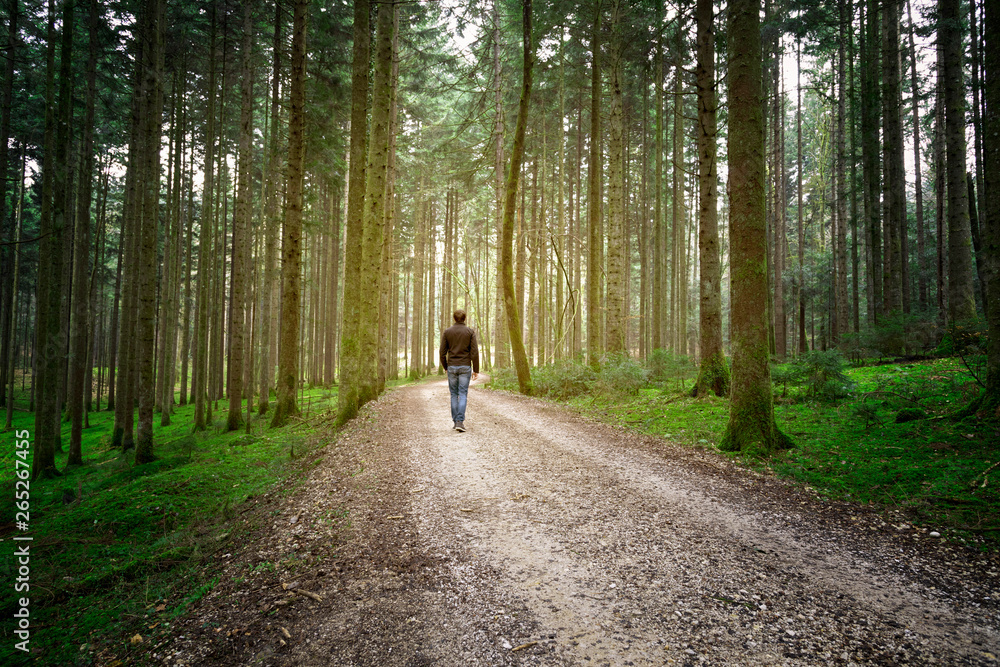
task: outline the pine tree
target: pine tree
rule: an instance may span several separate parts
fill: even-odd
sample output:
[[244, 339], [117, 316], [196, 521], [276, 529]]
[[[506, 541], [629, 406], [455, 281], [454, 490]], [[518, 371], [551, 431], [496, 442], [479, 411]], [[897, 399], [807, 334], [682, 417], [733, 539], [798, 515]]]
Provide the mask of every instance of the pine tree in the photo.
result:
[[300, 341], [299, 337], [302, 257], [302, 220], [304, 164], [304, 133], [306, 61], [306, 35], [308, 0], [295, 0], [293, 18], [287, 183], [287, 191], [282, 239], [282, 285], [277, 406], [271, 421], [271, 427], [283, 426], [289, 418], [299, 414], [296, 396], [298, 384]]
[[532, 35], [532, 0], [522, 0], [523, 55], [522, 84], [514, 136], [506, 182], [499, 264], [502, 277], [502, 285], [507, 328], [521, 394], [530, 395], [533, 391], [529, 368], [522, 338], [522, 328], [518, 317], [517, 298], [514, 291], [513, 266], [513, 235], [518, 183], [524, 151], [525, 136], [533, 79], [534, 49]]
[[698, 396], [705, 396], [710, 391], [719, 397], [728, 394], [730, 378], [722, 343], [721, 267], [717, 213], [717, 172], [715, 70], [715, 32], [712, 0], [699, 0], [696, 7], [697, 39], [697, 63], [699, 190], [700, 316], [700, 344], [701, 362], [694, 392]]
[[792, 445], [775, 423], [770, 377], [767, 318], [767, 255], [764, 186], [764, 140], [762, 110], [762, 77], [760, 23], [760, 0], [734, 0], [729, 4], [728, 41], [729, 156], [731, 213], [730, 217], [733, 351], [730, 418], [719, 447], [724, 451], [739, 451], [753, 455], [766, 455]]

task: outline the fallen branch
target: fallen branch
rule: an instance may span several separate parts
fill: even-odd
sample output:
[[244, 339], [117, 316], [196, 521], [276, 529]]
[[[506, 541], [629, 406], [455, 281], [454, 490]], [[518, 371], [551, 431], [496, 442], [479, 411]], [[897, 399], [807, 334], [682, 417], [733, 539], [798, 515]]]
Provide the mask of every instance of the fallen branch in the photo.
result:
[[537, 644], [537, 641], [532, 641], [520, 645], [512, 649], [512, 653], [528, 648]]
[[303, 596], [313, 599], [315, 601], [320, 602], [324, 599], [320, 595], [298, 588], [296, 588], [291, 591], [297, 594]]

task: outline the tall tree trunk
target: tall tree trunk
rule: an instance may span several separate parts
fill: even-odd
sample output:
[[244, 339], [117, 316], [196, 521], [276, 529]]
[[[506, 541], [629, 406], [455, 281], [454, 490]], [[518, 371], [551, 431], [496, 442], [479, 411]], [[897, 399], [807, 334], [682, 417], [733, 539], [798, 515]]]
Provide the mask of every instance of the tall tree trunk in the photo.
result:
[[847, 263], [847, 200], [848, 194], [846, 160], [847, 72], [846, 46], [849, 17], [848, 0], [838, 0], [840, 38], [838, 42], [836, 133], [836, 158], [835, 175], [837, 232], [833, 241], [836, 266], [836, 326], [834, 342], [839, 343], [842, 336], [849, 331]]
[[376, 398], [379, 392], [377, 361], [381, 329], [387, 324], [379, 319], [379, 308], [382, 290], [382, 256], [385, 227], [386, 188], [389, 159], [389, 141], [392, 89], [392, 59], [395, 28], [394, 24], [395, 2], [378, 4], [374, 79], [373, 84], [371, 128], [368, 146], [364, 218], [364, 230], [360, 284], [363, 293], [370, 297], [362, 299], [359, 314], [359, 355], [358, 400], [360, 405]]
[[700, 368], [694, 391], [696, 396], [704, 396], [711, 392], [718, 396], [727, 395], [729, 388], [730, 376], [722, 345], [721, 262], [717, 214], [717, 171], [715, 71], [715, 32], [712, 0], [698, 0], [695, 12], [697, 27], [697, 65], [699, 184], [700, 326]]
[[364, 231], [365, 163], [367, 155], [367, 123], [370, 56], [370, 6], [368, 0], [354, 0], [354, 11], [351, 110], [351, 130], [344, 280], [344, 301], [340, 361], [341, 367], [338, 394], [338, 423], [342, 424], [354, 417], [358, 411], [360, 322], [362, 248]]
[[272, 427], [285, 425], [289, 417], [299, 414], [296, 398], [297, 381], [299, 373], [299, 335], [300, 313], [302, 218], [304, 167], [304, 134], [306, 59], [306, 36], [308, 0], [296, 0], [294, 4], [291, 73], [287, 194], [282, 240], [282, 292], [277, 405], [271, 423]]
[[[376, 396], [384, 391], [386, 378], [398, 374], [398, 351], [391, 348], [392, 331], [396, 328], [397, 317], [392, 309], [394, 281], [393, 274], [395, 256], [394, 229], [396, 221], [395, 185], [396, 179], [397, 93], [399, 63], [398, 54], [399, 30], [399, 16], [398, 5], [393, 3], [391, 44], [387, 120], [386, 127], [387, 137], [385, 177], [385, 198], [383, 206], [383, 230], [380, 252], [380, 300], [378, 312], [379, 323], [378, 332], [378, 354], [379, 362], [376, 391]], [[448, 250], [449, 262], [447, 279], [449, 303], [451, 302], [454, 268], [451, 264], [454, 257], [454, 250]], [[452, 220], [449, 244], [454, 244], [455, 211], [451, 211]]]
[[976, 205], [975, 177], [969, 172], [967, 178], [970, 226], [975, 260], [976, 277], [975, 286], [979, 288], [976, 296], [979, 296], [984, 312], [988, 317], [989, 303], [987, 298], [988, 264], [989, 260], [983, 254], [983, 240], [980, 228], [980, 219]]
[[269, 409], [271, 385], [274, 373], [274, 357], [272, 353], [272, 341], [275, 333], [272, 329], [272, 319], [276, 304], [277, 289], [276, 268], [277, 240], [279, 223], [277, 212], [279, 197], [279, 139], [281, 54], [282, 48], [282, 26], [281, 3], [275, 3], [275, 14], [272, 53], [272, 62], [269, 143], [267, 168], [264, 223], [265, 227], [264, 272], [264, 295], [261, 301], [261, 337], [262, 341], [259, 386], [258, 413], [263, 416]]
[[[15, 225], [13, 219], [7, 224], [6, 215], [15, 207], [8, 207], [6, 203], [8, 164], [8, 151], [15, 71], [14, 64], [17, 57], [19, 0], [10, 0], [8, 11], [8, 34], [5, 57], [3, 88], [0, 94], [0, 229], [10, 229], [11, 238], [13, 242]], [[14, 337], [4, 337], [0, 346], [0, 403], [12, 399], [12, 395], [7, 395], [9, 360], [13, 356]], [[0, 290], [0, 301], [5, 306], [3, 318], [0, 322], [0, 330], [5, 332], [13, 326], [16, 285], [8, 278]], [[14, 244], [10, 249], [10, 260], [4, 263], [4, 277], [10, 278], [12, 270], [11, 265], [17, 263], [18, 248]]]
[[784, 185], [786, 178], [783, 138], [784, 118], [782, 63], [783, 59], [780, 47], [775, 39], [772, 93], [772, 122], [771, 126], [772, 144], [772, 167], [773, 237], [773, 306], [774, 349], [777, 359], [784, 359], [787, 355], [787, 320], [785, 308], [784, 277], [785, 266], [786, 206]]
[[418, 204], [416, 208], [415, 233], [412, 264], [413, 282], [413, 305], [412, 324], [410, 328], [412, 332], [409, 375], [411, 379], [417, 379], [423, 376], [424, 372], [422, 360], [423, 343], [422, 342], [424, 305], [423, 301], [424, 287], [424, 245], [427, 202], [421, 199], [425, 191], [425, 177], [422, 173], [417, 190], [417, 198]]
[[804, 252], [805, 248], [804, 227], [803, 159], [802, 128], [801, 45], [797, 51], [797, 106], [796, 110], [797, 150], [796, 170], [797, 174], [797, 232], [798, 254], [798, 277], [796, 286], [798, 309], [798, 353], [803, 354], [807, 352], [805, 305]]
[[[978, 13], [977, 0], [969, 0], [969, 9], [968, 14], [971, 36], [970, 42], [971, 70], [972, 128], [974, 140], [974, 149], [975, 161], [974, 178], [978, 196], [976, 200], [970, 200], [970, 209], [977, 206], [980, 212], [985, 211], [985, 184], [983, 172], [984, 159], [983, 154], [982, 97], [982, 87], [980, 81], [980, 48], [981, 42], [978, 29]], [[988, 309], [988, 304], [984, 304], [984, 309]]]
[[[138, 260], [141, 267], [155, 266], [160, 193], [160, 148], [162, 131], [164, 36], [165, 0], [147, 0], [144, 10], [143, 89], [143, 155], [142, 166], [143, 182], [140, 190], [142, 198], [142, 221]], [[137, 308], [136, 364], [138, 371], [138, 402], [135, 463], [139, 465], [155, 460], [153, 453], [154, 371], [155, 349], [156, 277], [153, 271], [140, 270], [137, 288], [138, 299]]]
[[729, 146], [731, 208], [730, 225], [732, 280], [732, 320], [733, 356], [730, 418], [720, 445], [723, 451], [737, 451], [760, 456], [792, 445], [775, 424], [769, 364], [767, 325], [767, 268], [766, 215], [764, 193], [764, 141], [761, 96], [762, 92], [760, 19], [760, 0], [731, 0], [729, 7], [728, 37]]
[[[40, 223], [41, 244], [39, 250], [39, 257], [36, 305], [36, 344], [35, 381], [31, 384], [38, 401], [35, 419], [32, 479], [59, 475], [55, 467], [55, 454], [60, 438], [60, 408], [58, 402], [58, 390], [62, 351], [61, 299], [62, 295], [62, 239], [64, 220], [62, 214], [53, 210], [53, 193], [64, 185], [65, 176], [57, 173], [66, 169], [66, 157], [65, 142], [59, 140], [68, 129], [60, 128], [59, 138], [56, 133], [55, 94], [55, 0], [49, 0], [47, 21], [46, 74], [46, 94]], [[63, 0], [71, 13], [69, 0]]]
[[950, 323], [957, 324], [977, 316], [973, 288], [973, 275], [968, 193], [966, 181], [965, 102], [962, 35], [958, 0], [939, 0], [939, 37], [944, 53], [944, 91], [947, 174], [948, 220], [948, 315]]
[[625, 262], [624, 239], [626, 233], [625, 220], [625, 167], [622, 89], [623, 48], [620, 22], [623, 11], [622, 0], [614, 0], [610, 27], [611, 39], [609, 46], [610, 68], [609, 86], [611, 95], [608, 119], [609, 129], [609, 207], [607, 261], [607, 301], [606, 350], [612, 353], [626, 353], [625, 316]]
[[68, 409], [71, 420], [70, 446], [67, 465], [82, 465], [82, 436], [85, 381], [87, 375], [89, 316], [90, 301], [88, 274], [91, 239], [90, 226], [90, 214], [94, 160], [94, 124], [96, 101], [96, 76], [98, 51], [97, 32], [99, 28], [97, 0], [89, 0], [89, 43], [86, 74], [86, 88], [84, 130], [81, 150], [80, 189], [77, 202], [73, 290], [73, 322], [71, 337], [70, 377], [68, 389]]
[[[187, 185], [188, 202], [185, 217], [186, 223], [183, 279], [184, 283], [184, 299], [181, 350], [181, 364], [179, 406], [188, 404], [189, 388], [188, 384], [192, 345], [191, 319], [193, 302], [191, 294], [191, 277], [193, 270], [193, 179], [189, 173]], [[189, 168], [193, 173], [193, 154], [188, 164]]]
[[928, 275], [931, 269], [927, 266], [923, 198], [923, 190], [921, 160], [921, 132], [919, 116], [919, 89], [917, 73], [917, 53], [914, 40], [914, 27], [910, 0], [907, 0], [906, 4], [908, 16], [909, 28], [908, 36], [911, 55], [911, 87], [914, 165], [915, 175], [915, 209], [917, 240], [917, 261], [918, 307], [919, 312], [926, 312], [929, 307]]
[[683, 83], [683, 71], [679, 63], [682, 46], [680, 31], [678, 29], [675, 47], [678, 63], [675, 74], [674, 97], [672, 207], [672, 227], [671, 314], [673, 350], [676, 355], [687, 356], [687, 316], [686, 307], [687, 289], [685, 252], [686, 222], [683, 188], [685, 154], [684, 139]]
[[939, 41], [936, 50], [936, 71], [934, 133], [934, 169], [936, 236], [936, 275], [938, 320], [944, 326], [947, 322], [947, 268], [946, 197], [945, 119], [944, 96], [944, 50]]
[[601, 140], [602, 136], [600, 111], [602, 94], [601, 79], [600, 35], [601, 31], [601, 0], [594, 2], [594, 15], [591, 39], [592, 64], [591, 69], [591, 109], [590, 154], [588, 166], [588, 251], [587, 274], [587, 362], [594, 367], [598, 364], [602, 353], [600, 320], [601, 316], [601, 299], [600, 278], [602, 270], [600, 260], [602, 239], [600, 235], [601, 215], [600, 204]]
[[877, 0], [866, 0], [866, 19], [863, 31], [862, 64], [862, 102], [861, 106], [863, 182], [865, 221], [871, 265], [867, 278], [870, 295], [868, 308], [870, 323], [876, 325], [885, 309], [883, 295], [883, 272], [880, 195], [881, 191], [881, 178], [879, 156], [879, 111], [881, 103], [878, 83], [880, 19]]
[[851, 18], [849, 10], [847, 18], [848, 24], [848, 94], [850, 101], [848, 115], [850, 119], [850, 150], [849, 154], [850, 172], [850, 189], [851, 207], [850, 218], [851, 240], [851, 304], [852, 331], [857, 334], [860, 330], [860, 266], [858, 226], [859, 222], [857, 175], [858, 160], [857, 151], [857, 94], [856, 90], [854, 32], [850, 23]]
[[245, 393], [251, 393], [244, 390], [244, 359], [248, 337], [246, 322], [245, 304], [250, 269], [249, 244], [251, 195], [253, 83], [252, 55], [253, 35], [252, 12], [253, 0], [243, 0], [241, 91], [241, 104], [238, 163], [238, 181], [233, 236], [233, 256], [231, 278], [231, 342], [229, 384], [227, 388], [229, 403], [227, 430], [236, 430], [243, 424], [242, 403]]
[[904, 303], [902, 236], [905, 231], [905, 173], [903, 167], [903, 143], [900, 108], [899, 0], [889, 0], [883, 4], [884, 15], [882, 28], [883, 38], [882, 62], [883, 120], [883, 159], [885, 166], [883, 190], [888, 253], [886, 257], [887, 270], [884, 271], [885, 313], [902, 312]]
[[[7, 373], [7, 393], [5, 423], [4, 430], [11, 430], [14, 405], [16, 344], [15, 340], [17, 320], [16, 314], [19, 298], [18, 285], [19, 281], [20, 261], [21, 214], [23, 202], [24, 182], [26, 158], [26, 149], [22, 147], [21, 173], [19, 181], [20, 185], [20, 193], [15, 210], [15, 230], [13, 240], [15, 244], [13, 250], [12, 288], [10, 306], [12, 313], [9, 326], [9, 333], [10, 349], [9, 358], [4, 361], [8, 364]], [[22, 339], [26, 349], [27, 336]], [[27, 312], [24, 319], [28, 319]]]
[[[556, 254], [558, 266], [563, 267], [566, 233], [564, 192], [567, 179], [565, 152], [565, 95], [564, 50], [564, 29], [560, 27], [559, 42], [559, 68], [558, 93], [559, 109], [557, 135], [558, 146], [556, 161], [558, 171], [556, 201], [556, 225], [555, 234], [552, 240], [554, 253]], [[557, 274], [555, 278], [556, 296], [556, 303], [554, 329], [554, 360], [561, 360], [565, 355], [564, 322], [564, 298], [562, 278]], [[518, 291], [519, 308], [524, 296]], [[623, 304], [623, 321], [627, 323]], [[523, 317], [518, 318], [523, 322]]]
[[992, 306], [987, 311], [989, 338], [987, 356], [987, 369], [986, 388], [978, 405], [972, 406], [995, 420], [1000, 418], [1000, 307], [996, 307], [1000, 300], [1000, 7], [994, 2], [986, 2], [983, 26], [984, 40], [984, 84], [985, 112], [983, 122], [983, 164], [985, 197], [986, 203], [982, 211], [983, 255], [987, 263], [987, 297]]
[[212, 299], [210, 276], [213, 270], [212, 249], [214, 238], [213, 211], [215, 148], [215, 109], [216, 87], [215, 51], [216, 47], [216, 17], [215, 2], [210, 7], [210, 36], [209, 40], [206, 119], [204, 172], [198, 255], [198, 276], [195, 333], [196, 342], [192, 374], [192, 389], [195, 399], [194, 431], [204, 431], [210, 422], [210, 405], [208, 401], [208, 383], [209, 357], [208, 334], [212, 310], [209, 303]]
[[523, 343], [513, 279], [513, 233], [518, 183], [524, 151], [525, 135], [532, 86], [534, 55], [532, 35], [532, 0], [522, 0], [523, 56], [522, 85], [510, 164], [507, 174], [503, 215], [503, 222], [499, 263], [503, 280], [502, 284], [507, 328], [521, 394], [530, 395], [533, 391], [528, 362]]
[[[502, 211], [504, 191], [504, 162], [503, 141], [505, 125], [503, 117], [503, 101], [500, 54], [501, 46], [501, 31], [499, 7], [499, 0], [492, 0], [492, 36], [491, 40], [493, 72], [494, 118], [493, 140], [494, 144], [494, 200], [495, 227], [499, 244], [502, 234]], [[505, 331], [502, 306], [503, 301], [502, 268], [498, 263], [496, 278], [496, 297], [494, 303], [493, 332], [493, 366], [504, 367], [508, 364], [507, 351], [508, 342]]]
[[[663, 299], [665, 292], [664, 268], [665, 262], [663, 250], [665, 246], [665, 235], [663, 217], [663, 195], [664, 111], [663, 88], [664, 84], [662, 35], [657, 40], [654, 84], [656, 91], [656, 115], [654, 148], [655, 152], [653, 244], [652, 255], [653, 270], [652, 291], [652, 340], [651, 345], [654, 350], [668, 347], [663, 335], [665, 327], [663, 315], [665, 310]], [[662, 2], [657, 2], [658, 14], [662, 24]]]

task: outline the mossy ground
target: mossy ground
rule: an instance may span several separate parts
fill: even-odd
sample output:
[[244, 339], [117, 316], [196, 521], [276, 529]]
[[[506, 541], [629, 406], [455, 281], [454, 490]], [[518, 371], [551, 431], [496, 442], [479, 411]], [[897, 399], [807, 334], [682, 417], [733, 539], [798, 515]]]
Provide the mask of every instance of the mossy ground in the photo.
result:
[[[960, 359], [946, 358], [919, 362], [869, 366], [847, 369], [847, 376], [856, 383], [849, 397], [833, 402], [805, 399], [805, 389], [775, 385], [775, 414], [778, 427], [793, 440], [795, 447], [763, 461], [745, 458], [746, 465], [767, 467], [779, 475], [799, 481], [831, 497], [904, 509], [914, 523], [947, 531], [952, 537], [992, 549], [1000, 548], [1000, 467], [990, 469], [1000, 461], [1000, 431], [997, 423], [974, 418], [957, 419], [952, 416], [981, 390]], [[596, 392], [579, 393], [565, 402], [576, 410], [602, 420], [623, 425], [685, 445], [717, 449], [729, 419], [729, 400], [715, 397], [690, 398], [680, 384], [659, 387], [648, 384], [635, 395]], [[895, 423], [896, 416], [906, 408], [920, 408], [927, 418]]]
[[[184, 612], [190, 602], [207, 593], [216, 581], [210, 556], [241, 537], [231, 525], [245, 499], [268, 492], [302, 469], [307, 453], [332, 441], [326, 413], [336, 408], [336, 389], [307, 389], [300, 403], [304, 418], [282, 429], [267, 429], [267, 416], [254, 418], [250, 430], [224, 432], [227, 405], [220, 400], [214, 422], [206, 432], [192, 433], [193, 406], [178, 407], [170, 426], [160, 428], [158, 413], [154, 421], [154, 462], [134, 467], [132, 454], [110, 449], [113, 413], [92, 413], [83, 439], [84, 466], [65, 469], [66, 454], [57, 454], [57, 464], [63, 476], [30, 483], [30, 531], [30, 563], [31, 655], [14, 649], [13, 624], [7, 621], [1, 625], [0, 664], [18, 664], [32, 660], [51, 665], [99, 664], [101, 649], [140, 633], [146, 642], [168, 633], [172, 619]], [[10, 620], [23, 593], [14, 592], [14, 496], [15, 490], [14, 431], [0, 435], [8, 442], [0, 454], [0, 494], [5, 498], [0, 523], [0, 572], [6, 584], [0, 594], [0, 613]], [[34, 430], [32, 413], [15, 412], [14, 428]], [[69, 423], [63, 423], [63, 446], [68, 449]]]

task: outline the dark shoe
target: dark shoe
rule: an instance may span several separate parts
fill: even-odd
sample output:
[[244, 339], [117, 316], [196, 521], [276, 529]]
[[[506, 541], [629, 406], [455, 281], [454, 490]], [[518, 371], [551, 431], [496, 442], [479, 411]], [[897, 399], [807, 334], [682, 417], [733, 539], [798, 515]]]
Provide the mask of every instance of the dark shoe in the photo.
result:
[[458, 423], [453, 421], [453, 431], [456, 428], [457, 424]]
[[464, 432], [467, 430], [464, 426], [464, 422], [456, 422], [455, 429], [459, 432]]

